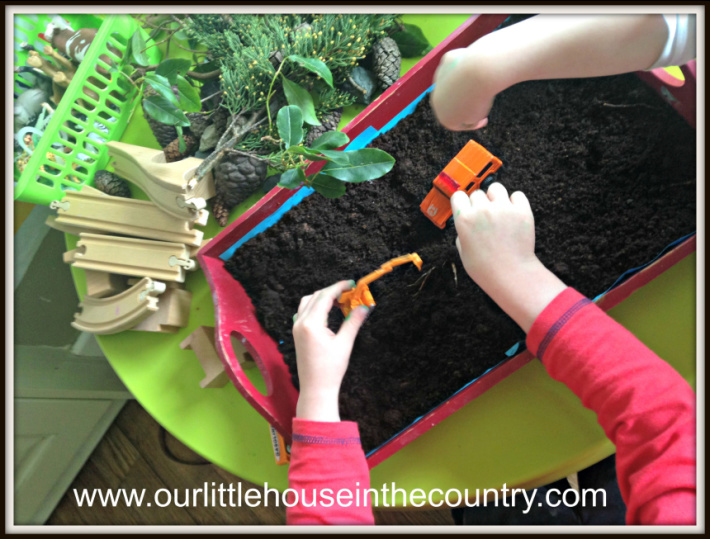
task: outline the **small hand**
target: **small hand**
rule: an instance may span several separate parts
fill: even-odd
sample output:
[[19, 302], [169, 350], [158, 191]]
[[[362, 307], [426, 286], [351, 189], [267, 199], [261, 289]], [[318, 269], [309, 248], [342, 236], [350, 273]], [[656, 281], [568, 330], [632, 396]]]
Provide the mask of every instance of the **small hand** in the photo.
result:
[[342, 293], [354, 287], [354, 281], [341, 281], [329, 287], [302, 298], [294, 321], [293, 332], [296, 350], [300, 390], [296, 417], [318, 421], [339, 421], [338, 399], [341, 383], [347, 369], [355, 339], [369, 312], [368, 307], [362, 306], [355, 308], [342, 324], [337, 334], [328, 329], [328, 315]]
[[539, 314], [566, 286], [540, 262], [535, 253], [535, 235], [533, 214], [527, 197], [522, 192], [515, 192], [509, 197], [506, 188], [499, 183], [493, 183], [485, 193], [479, 189], [473, 192], [469, 198], [464, 191], [455, 192], [451, 199], [452, 210], [458, 236], [456, 242], [464, 267], [471, 278], [510, 316], [527, 332]]
[[491, 94], [486, 90], [487, 86], [484, 74], [480, 70], [471, 48], [451, 50], [444, 55], [434, 75], [434, 88], [432, 92], [431, 104], [438, 121], [446, 128], [455, 131], [480, 129], [488, 124], [487, 116], [492, 106], [495, 93]]

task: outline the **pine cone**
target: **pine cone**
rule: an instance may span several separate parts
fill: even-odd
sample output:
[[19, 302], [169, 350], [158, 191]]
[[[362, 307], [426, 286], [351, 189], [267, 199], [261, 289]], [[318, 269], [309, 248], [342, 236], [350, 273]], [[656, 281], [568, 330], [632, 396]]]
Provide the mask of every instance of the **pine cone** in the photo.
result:
[[306, 134], [305, 143], [306, 146], [311, 146], [315, 140], [326, 132], [336, 130], [340, 121], [342, 114], [342, 108], [324, 114], [320, 119], [322, 125], [318, 126], [312, 126]]
[[106, 170], [97, 170], [94, 176], [94, 187], [103, 192], [109, 195], [127, 198], [131, 198], [131, 192], [127, 181], [112, 173]]
[[190, 120], [190, 131], [195, 138], [199, 139], [202, 135], [209, 124], [208, 115], [203, 114], [199, 112], [195, 112], [191, 113], [186, 113], [187, 118]]
[[229, 213], [230, 215], [230, 209], [224, 203], [222, 198], [218, 194], [213, 200], [213, 206], [212, 208], [213, 214], [216, 220], [221, 227], [225, 227], [228, 223]]
[[219, 106], [213, 113], [210, 118], [219, 133], [223, 133], [228, 126], [228, 120], [230, 119], [230, 115], [229, 110], [224, 107]]
[[372, 51], [373, 57], [373, 69], [375, 74], [380, 82], [382, 89], [389, 88], [399, 77], [401, 65], [401, 54], [396, 42], [391, 37], [384, 37], [373, 45]]
[[[177, 132], [175, 127], [170, 125], [164, 124], [156, 120], [146, 112], [145, 106], [143, 101], [143, 108], [144, 116], [161, 148], [165, 148], [170, 143], [177, 138]], [[146, 84], [145, 97], [149, 97], [153, 95], [158, 95], [154, 89]]]
[[179, 145], [179, 140], [177, 137], [163, 149], [164, 153], [167, 164], [168, 163], [179, 161], [190, 155], [197, 145], [197, 139], [190, 135], [184, 134], [183, 139], [185, 143], [185, 152], [180, 152]]
[[267, 170], [267, 162], [253, 157], [228, 152], [214, 169], [216, 199], [219, 203], [215, 202], [213, 209], [215, 216], [219, 221], [216, 208], [228, 214], [231, 209], [245, 200], [260, 188], [266, 178]]

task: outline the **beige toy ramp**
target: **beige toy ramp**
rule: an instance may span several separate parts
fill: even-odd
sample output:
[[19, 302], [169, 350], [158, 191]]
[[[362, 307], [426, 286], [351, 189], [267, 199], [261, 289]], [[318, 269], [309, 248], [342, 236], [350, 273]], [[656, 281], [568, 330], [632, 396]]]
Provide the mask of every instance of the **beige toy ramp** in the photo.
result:
[[166, 163], [162, 150], [156, 150], [114, 141], [107, 144], [109, 156], [113, 159], [115, 172], [120, 176], [135, 184], [145, 192], [151, 201], [165, 211], [176, 217], [193, 221], [200, 218], [201, 210], [206, 207], [206, 200], [214, 196], [215, 192], [212, 174], [208, 173], [200, 182], [190, 181], [197, 167], [202, 163], [202, 159], [192, 157], [171, 163]]
[[129, 289], [117, 295], [105, 298], [95, 298], [87, 295], [79, 305], [82, 311], [75, 314], [75, 319], [71, 325], [78, 330], [101, 335], [117, 333], [129, 329], [147, 318], [158, 310], [158, 300], [156, 296], [166, 291], [166, 284], [145, 278]]

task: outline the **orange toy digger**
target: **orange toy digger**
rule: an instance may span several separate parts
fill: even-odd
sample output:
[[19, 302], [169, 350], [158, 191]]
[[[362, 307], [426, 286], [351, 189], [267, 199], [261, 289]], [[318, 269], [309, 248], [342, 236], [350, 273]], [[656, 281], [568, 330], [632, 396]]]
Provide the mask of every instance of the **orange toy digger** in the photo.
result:
[[433, 181], [434, 186], [420, 205], [421, 211], [440, 229], [444, 228], [448, 219], [452, 216], [450, 198], [456, 191], [463, 190], [469, 195], [481, 186], [488, 177], [500, 168], [502, 162], [479, 144], [471, 140], [464, 147]]
[[420, 271], [423, 263], [417, 253], [410, 253], [393, 259], [381, 265], [381, 267], [359, 280], [354, 288], [341, 294], [338, 302], [342, 312], [347, 317], [352, 310], [361, 304], [371, 308], [376, 305], [374, 299], [369, 289], [368, 285], [379, 278], [383, 275], [392, 271], [394, 267], [411, 261]]

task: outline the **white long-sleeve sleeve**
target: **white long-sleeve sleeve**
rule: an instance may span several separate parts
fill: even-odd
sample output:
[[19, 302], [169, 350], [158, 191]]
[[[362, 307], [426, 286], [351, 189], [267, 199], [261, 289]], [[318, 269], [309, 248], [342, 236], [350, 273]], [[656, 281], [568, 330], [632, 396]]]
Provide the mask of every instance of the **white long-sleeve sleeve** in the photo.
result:
[[696, 15], [692, 14], [664, 14], [663, 16], [668, 28], [668, 38], [665, 46], [659, 58], [648, 70], [660, 67], [677, 66], [685, 64], [696, 57]]

